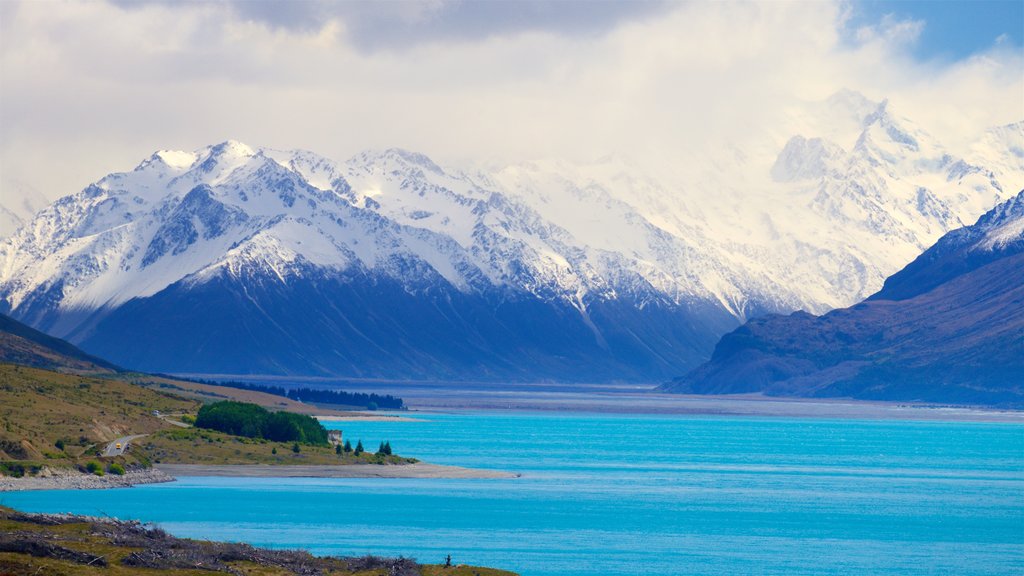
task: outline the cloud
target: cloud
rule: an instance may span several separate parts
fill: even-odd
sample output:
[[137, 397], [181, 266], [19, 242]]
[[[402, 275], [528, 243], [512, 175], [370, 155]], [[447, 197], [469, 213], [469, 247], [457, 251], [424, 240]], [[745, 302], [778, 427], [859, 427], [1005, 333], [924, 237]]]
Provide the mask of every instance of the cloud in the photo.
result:
[[277, 148], [304, 147], [341, 160], [365, 148], [406, 147], [444, 160], [516, 161], [547, 157], [590, 159], [609, 154], [661, 158], [669, 166], [707, 147], [765, 135], [781, 140], [789, 136], [786, 114], [796, 102], [824, 98], [841, 88], [854, 88], [877, 100], [888, 96], [895, 107], [950, 141], [967, 140], [988, 126], [1024, 119], [1022, 59], [1019, 48], [997, 45], [983, 55], [950, 64], [919, 63], [907, 52], [922, 24], [883, 20], [850, 43], [842, 4], [822, 2], [739, 2], [644, 4], [602, 2], [280, 3], [254, 2], [112, 4], [95, 2], [3, 4], [0, 19], [0, 167], [3, 179], [23, 179], [51, 197], [70, 193], [111, 171], [126, 169], [159, 148], [192, 149], [229, 138]]
[[[675, 5], [667, 0], [632, 0], [628, 2], [615, 2], [604, 0], [526, 0], [487, 2], [464, 0], [394, 0], [386, 2], [347, 2], [332, 0], [231, 0], [216, 2], [207, 0], [207, 4], [226, 8], [238, 20], [262, 24], [273, 30], [316, 34], [333, 21], [345, 22], [351, 46], [364, 51], [401, 50], [436, 41], [475, 41], [491, 37], [531, 31], [546, 31], [565, 35], [582, 36], [601, 34], [624, 22], [667, 12]], [[132, 10], [155, 5], [171, 7], [181, 3], [174, 0], [116, 0], [115, 4], [123, 9]]]
[[897, 45], [914, 44], [920, 37], [925, 25], [925, 21], [910, 19], [899, 19], [891, 14], [885, 14], [879, 23], [856, 28], [855, 38], [861, 43], [880, 41]]

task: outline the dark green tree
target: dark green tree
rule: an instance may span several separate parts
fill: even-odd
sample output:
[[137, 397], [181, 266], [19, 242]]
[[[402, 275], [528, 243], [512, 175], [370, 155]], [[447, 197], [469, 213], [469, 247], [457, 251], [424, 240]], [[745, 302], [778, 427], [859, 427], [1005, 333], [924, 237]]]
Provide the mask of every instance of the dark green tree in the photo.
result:
[[351, 444], [349, 440], [345, 440], [344, 444], [344, 448], [343, 448], [346, 453], [352, 452], [353, 449]]
[[301, 449], [300, 445], [296, 442], [297, 443], [293, 443], [292, 448], [293, 453], [297, 453], [296, 454], [301, 452]]
[[335, 447], [335, 452], [337, 455], [341, 455], [343, 451], [342, 445], [338, 444], [336, 444]]
[[364, 451], [364, 448], [361, 439], [357, 442], [356, 448], [355, 446], [354, 454], [357, 456], [361, 455]]

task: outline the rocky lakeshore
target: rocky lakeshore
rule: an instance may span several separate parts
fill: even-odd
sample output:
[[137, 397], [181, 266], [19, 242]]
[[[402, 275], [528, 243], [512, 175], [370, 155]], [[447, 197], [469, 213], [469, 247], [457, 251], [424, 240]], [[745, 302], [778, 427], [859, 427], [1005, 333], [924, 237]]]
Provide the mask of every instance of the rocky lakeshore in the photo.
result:
[[0, 476], [0, 492], [26, 490], [104, 489], [129, 487], [133, 485], [169, 482], [174, 481], [173, 477], [155, 468], [132, 470], [126, 471], [124, 475], [108, 474], [101, 476], [84, 473], [72, 469], [44, 468], [37, 475], [18, 477]]
[[172, 574], [199, 573], [299, 575], [308, 576], [385, 574], [401, 576], [516, 576], [510, 572], [483, 567], [424, 565], [408, 558], [356, 557], [320, 557], [301, 550], [271, 550], [258, 548], [242, 543], [226, 543], [177, 538], [157, 527], [132, 521], [63, 514], [34, 514], [21, 512], [0, 506], [0, 574], [14, 576], [37, 576], [41, 574], [93, 574], [111, 576], [132, 575], [153, 570], [167, 571]]

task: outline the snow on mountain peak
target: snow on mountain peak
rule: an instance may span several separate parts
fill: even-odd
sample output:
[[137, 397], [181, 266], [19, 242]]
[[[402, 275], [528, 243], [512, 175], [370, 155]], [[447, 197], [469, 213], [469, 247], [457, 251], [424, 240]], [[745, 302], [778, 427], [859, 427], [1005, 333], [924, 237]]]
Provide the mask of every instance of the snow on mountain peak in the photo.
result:
[[[504, 291], [567, 302], [584, 314], [591, 302], [621, 300], [644, 306], [655, 300], [676, 304], [709, 301], [740, 320], [765, 311], [823, 310], [857, 301], [878, 289], [882, 280], [947, 231], [975, 219], [1017, 185], [1013, 150], [1020, 127], [990, 133], [970, 159], [955, 158], [913, 123], [894, 116], [888, 102], [874, 103], [852, 91], [832, 97], [825, 106], [844, 108], [841, 130], [831, 125], [780, 141], [759, 177], [750, 175], [746, 159], [766, 155], [763, 150], [706, 151], [707, 164], [717, 169], [662, 180], [620, 157], [589, 164], [545, 161], [464, 172], [447, 170], [423, 154], [397, 149], [361, 153], [341, 163], [310, 152], [256, 148], [231, 140], [190, 152], [159, 150], [133, 171], [109, 175], [83, 191], [56, 202], [0, 245], [0, 306], [10, 310], [96, 309], [154, 295], [179, 281], [204, 282], [223, 272], [239, 276], [251, 270], [282, 281], [315, 270], [389, 278], [416, 292], [442, 282], [465, 294]], [[836, 139], [854, 119], [861, 132], [856, 142]]]
[[157, 158], [170, 168], [177, 170], [184, 170], [192, 166], [197, 159], [197, 154], [193, 152], [178, 151], [170, 150], [162, 150], [155, 153], [153, 157]]

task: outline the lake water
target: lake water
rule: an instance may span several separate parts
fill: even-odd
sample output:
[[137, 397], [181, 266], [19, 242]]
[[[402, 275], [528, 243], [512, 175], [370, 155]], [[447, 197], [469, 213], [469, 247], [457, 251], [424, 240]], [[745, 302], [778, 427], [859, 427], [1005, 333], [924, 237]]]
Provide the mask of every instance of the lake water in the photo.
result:
[[251, 479], [189, 478], [174, 483], [115, 490], [11, 493], [0, 495], [3, 504], [25, 510], [106, 515], [154, 522], [177, 535], [310, 550], [325, 554], [408, 555], [425, 562], [441, 562], [448, 553], [457, 562], [508, 568], [527, 576], [584, 575], [857, 574], [925, 575], [948, 574], [1024, 574], [1024, 426], [1014, 424], [570, 414], [495, 412], [419, 415], [423, 422], [338, 422], [348, 440], [361, 439], [370, 450], [387, 438], [397, 453], [437, 463], [517, 471], [524, 475], [516, 480]]

